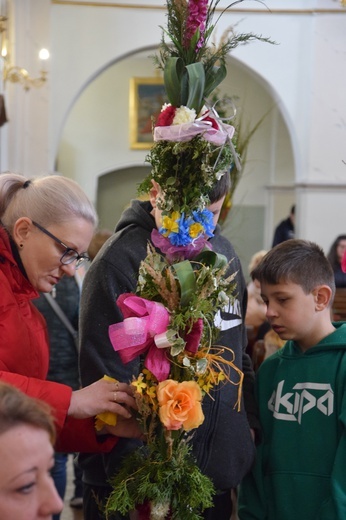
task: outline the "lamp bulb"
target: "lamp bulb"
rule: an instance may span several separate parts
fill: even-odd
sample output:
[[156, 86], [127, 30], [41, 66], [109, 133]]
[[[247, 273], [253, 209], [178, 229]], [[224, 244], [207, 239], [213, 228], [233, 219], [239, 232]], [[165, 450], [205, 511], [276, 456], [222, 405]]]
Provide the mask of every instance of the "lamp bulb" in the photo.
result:
[[49, 57], [49, 52], [48, 50], [43, 48], [43, 49], [40, 50], [39, 55], [40, 60], [47, 60]]

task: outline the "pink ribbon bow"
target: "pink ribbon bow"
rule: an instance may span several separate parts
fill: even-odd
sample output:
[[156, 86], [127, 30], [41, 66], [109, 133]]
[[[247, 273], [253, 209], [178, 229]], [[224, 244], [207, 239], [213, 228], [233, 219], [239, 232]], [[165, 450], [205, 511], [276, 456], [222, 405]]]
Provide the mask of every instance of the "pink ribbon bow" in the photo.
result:
[[226, 140], [232, 138], [235, 130], [233, 126], [226, 124], [218, 125], [218, 128], [214, 128], [209, 120], [196, 120], [195, 122], [178, 125], [164, 126], [156, 126], [154, 130], [154, 140], [155, 142], [163, 140], [172, 141], [188, 141], [197, 135], [202, 134], [204, 139], [217, 146], [225, 144]]
[[124, 321], [109, 326], [109, 337], [115, 351], [119, 352], [120, 357], [124, 363], [128, 363], [144, 352], [148, 351], [143, 365], [154, 374], [158, 381], [163, 381], [168, 377], [170, 370], [170, 364], [167, 358], [165, 348], [170, 346], [170, 344], [165, 336], [169, 323], [170, 318], [169, 313], [163, 305], [157, 302], [150, 301], [130, 293], [126, 293], [119, 296], [117, 303], [122, 312], [124, 317]]
[[[122, 312], [124, 317], [124, 321], [109, 326], [109, 337], [115, 351], [119, 352], [121, 359], [125, 364], [131, 361], [148, 350], [144, 363], [145, 367], [152, 372], [159, 382], [165, 380], [169, 376], [170, 368], [170, 363], [166, 355], [165, 349], [171, 346], [166, 334], [170, 319], [169, 313], [163, 305], [157, 302], [147, 300], [131, 293], [123, 293], [117, 300], [117, 304]], [[197, 352], [203, 330], [203, 321], [200, 317], [192, 326], [191, 330], [185, 334], [186, 350], [194, 355]]]

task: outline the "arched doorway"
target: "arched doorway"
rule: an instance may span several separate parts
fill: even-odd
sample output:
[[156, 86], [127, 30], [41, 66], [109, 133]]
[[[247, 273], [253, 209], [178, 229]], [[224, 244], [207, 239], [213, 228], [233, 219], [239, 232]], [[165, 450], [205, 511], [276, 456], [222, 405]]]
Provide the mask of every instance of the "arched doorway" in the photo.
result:
[[[80, 183], [94, 201], [101, 217], [101, 225], [113, 229], [122, 210], [136, 194], [135, 187], [148, 172], [145, 160], [147, 150], [134, 150], [130, 148], [129, 121], [129, 90], [131, 78], [157, 75], [149, 55], [154, 53], [156, 49], [145, 49], [127, 56], [111, 64], [86, 85], [70, 110], [61, 137], [57, 158], [57, 168], [61, 173], [74, 179]], [[261, 77], [247, 66], [230, 56], [228, 60], [228, 73], [219, 95], [227, 94], [233, 98], [237, 107], [237, 124], [241, 124], [244, 135], [252, 130], [257, 123], [262, 122], [249, 141], [243, 172], [235, 193], [233, 208], [224, 226], [224, 233], [233, 243], [245, 267], [255, 251], [270, 247], [272, 233], [277, 221], [284, 217], [294, 200], [295, 168], [296, 161], [289, 125], [282, 104], [269, 84]]]

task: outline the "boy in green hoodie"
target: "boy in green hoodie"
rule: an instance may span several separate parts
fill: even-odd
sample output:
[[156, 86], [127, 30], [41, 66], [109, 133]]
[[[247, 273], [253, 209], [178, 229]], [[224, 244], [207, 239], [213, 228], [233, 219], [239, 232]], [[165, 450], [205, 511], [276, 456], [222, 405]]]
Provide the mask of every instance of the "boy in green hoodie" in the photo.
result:
[[257, 394], [262, 430], [262, 438], [258, 448], [256, 462], [251, 472], [244, 480], [241, 486], [239, 505], [239, 520], [346, 520], [346, 512], [346, 323], [331, 323], [331, 306], [335, 291], [333, 271], [320, 246], [304, 240], [289, 240], [273, 248], [264, 258], [251, 275], [260, 282], [262, 297], [267, 306], [267, 317], [274, 331], [286, 342], [285, 346], [262, 364], [257, 375]]

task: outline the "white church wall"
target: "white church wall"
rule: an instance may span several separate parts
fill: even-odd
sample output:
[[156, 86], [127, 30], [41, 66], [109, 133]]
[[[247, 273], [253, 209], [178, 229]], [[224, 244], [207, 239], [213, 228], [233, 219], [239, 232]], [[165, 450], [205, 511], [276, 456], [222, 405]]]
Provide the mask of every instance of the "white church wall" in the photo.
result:
[[[279, 45], [272, 45], [256, 42], [234, 50], [234, 56], [261, 76], [272, 88], [288, 127], [293, 155], [297, 203], [297, 235], [307, 238], [318, 236], [321, 245], [329, 246], [332, 235], [345, 231], [346, 214], [344, 201], [345, 181], [346, 105], [342, 87], [346, 82], [346, 12], [336, 0], [271, 0], [266, 3], [272, 12], [267, 11], [261, 3], [248, 1], [238, 5], [222, 16], [216, 33], [220, 34], [227, 27], [238, 23], [237, 31], [249, 31], [271, 37]], [[13, 169], [31, 174], [54, 170], [56, 157], [65, 125], [72, 107], [87, 84], [111, 63], [142, 48], [157, 46], [161, 37], [160, 25], [165, 25], [165, 11], [160, 0], [153, 0], [143, 3], [142, 9], [127, 9], [128, 2], [103, 6], [79, 4], [78, 0], [64, 4], [53, 0], [12, 0], [13, 8], [16, 12], [14, 61], [34, 72], [36, 64], [32, 57], [42, 45], [50, 47], [51, 55], [47, 87], [26, 93], [17, 85], [6, 85], [6, 98], [10, 122], [1, 129], [2, 153], [1, 169]], [[270, 186], [285, 183], [285, 167], [290, 168], [284, 160], [284, 149], [280, 154], [280, 168], [273, 168], [277, 150], [271, 149]], [[274, 191], [262, 189], [261, 202], [268, 200], [269, 226], [273, 226], [275, 218], [275, 205], [272, 199]], [[95, 182], [94, 177], [82, 174], [88, 190], [94, 199]], [[103, 163], [98, 168], [107, 168], [113, 159], [105, 151]], [[326, 226], [315, 227], [322, 214], [326, 220]], [[133, 159], [119, 155], [119, 161], [126, 163]], [[227, 0], [221, 0], [220, 5], [228, 5]]]

